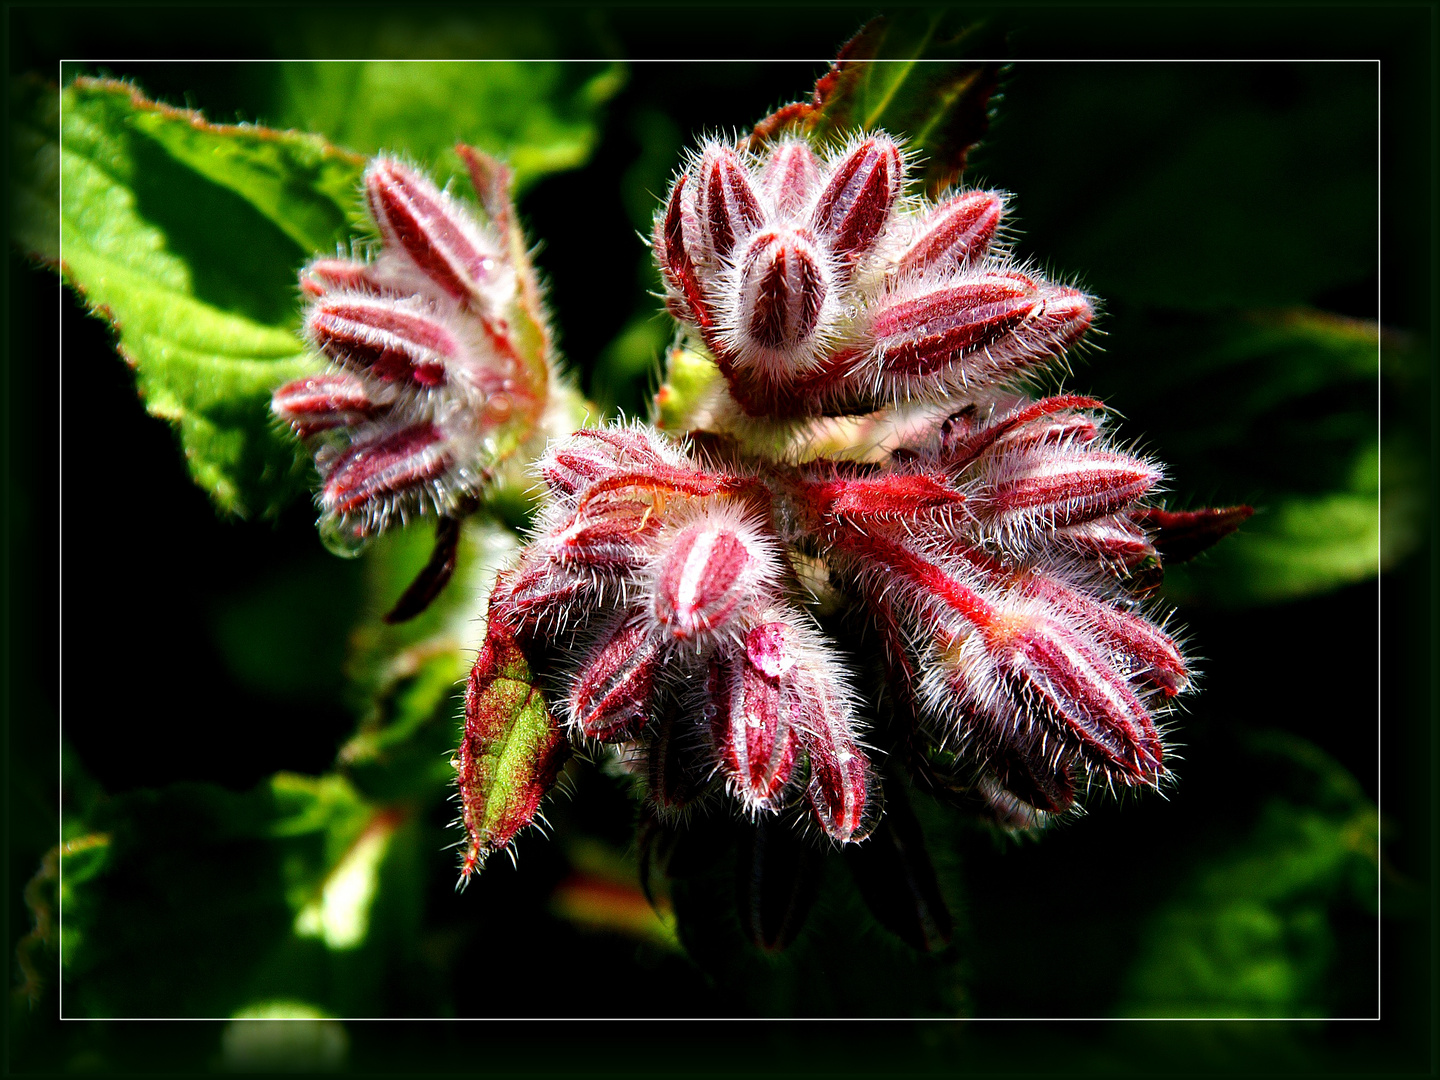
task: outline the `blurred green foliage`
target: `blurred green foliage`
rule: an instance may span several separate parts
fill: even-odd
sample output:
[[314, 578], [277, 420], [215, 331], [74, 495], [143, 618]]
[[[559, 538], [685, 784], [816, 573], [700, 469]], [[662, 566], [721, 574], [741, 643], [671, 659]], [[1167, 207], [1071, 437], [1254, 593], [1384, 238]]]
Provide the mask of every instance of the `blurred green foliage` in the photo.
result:
[[[178, 74], [198, 109], [255, 95], [252, 115], [326, 137], [217, 135], [105, 89], [69, 90], [63, 122], [35, 81], [12, 88], [12, 141], [32, 168], [17, 189], [17, 242], [53, 260], [46, 194], [64, 174], [67, 272], [92, 306], [109, 308], [149, 409], [179, 423], [195, 476], [225, 509], [278, 515], [277, 533], [235, 524], [230, 548], [137, 418], [124, 418], [126, 388], [93, 376], [112, 346], [95, 324], [67, 315], [66, 407], [120, 426], [78, 425], [76, 454], [121, 443], [145, 496], [174, 506], [124, 563], [140, 578], [184, 575], [188, 558], [221, 560], [234, 573], [199, 577], [203, 617], [116, 642], [91, 660], [90, 677], [129, 707], [127, 739], [67, 707], [62, 968], [67, 1016], [308, 1017], [282, 1030], [250, 1019], [176, 1042], [197, 1064], [359, 1061], [367, 1030], [325, 1018], [387, 1015], [1367, 1016], [1377, 996], [1375, 887], [1382, 857], [1373, 771], [1374, 663], [1366, 657], [1381, 550], [1376, 511], [1384, 462], [1385, 566], [1398, 565], [1425, 539], [1418, 512], [1425, 465], [1399, 431], [1377, 442], [1378, 395], [1414, 393], [1414, 368], [1377, 371], [1374, 77], [1346, 65], [1015, 65], [966, 180], [1013, 189], [1024, 240], [1060, 276], [1076, 274], [1106, 302], [1104, 353], [1081, 358], [1066, 384], [1101, 394], [1170, 467], [1171, 507], [1251, 501], [1259, 512], [1242, 533], [1166, 582], [1206, 663], [1207, 684], [1178, 724], [1187, 758], [1170, 799], [1101, 807], [1031, 844], [1001, 841], [919, 793], [912, 799], [958, 928], [950, 948], [919, 956], [874, 923], [840, 862], [828, 864], [812, 921], [790, 950], [772, 958], [748, 946], [735, 919], [732, 842], [722, 835], [671, 896], [688, 958], [637, 912], [631, 813], [624, 780], [577, 762], [546, 810], [556, 838], [525, 837], [518, 874], [498, 859], [464, 895], [455, 896], [450, 753], [458, 739], [458, 685], [479, 644], [485, 582], [517, 540], [500, 522], [478, 518], [466, 532], [455, 583], [423, 618], [396, 629], [378, 621], [430, 551], [423, 528], [383, 539], [357, 564], [324, 564], [304, 506], [305, 468], [263, 418], [270, 387], [305, 364], [294, 333], [293, 271], [305, 257], [355, 235], [357, 154], [396, 148], [443, 172], [455, 137], [513, 157], [529, 193], [522, 206], [550, 280], [561, 341], [600, 408], [645, 414], [670, 324], [654, 316], [656, 279], [641, 239], [680, 152], [701, 131], [741, 128], [807, 89], [818, 65], [636, 65], [624, 87], [616, 64], [302, 64]], [[1150, 1063], [1249, 1062], [1304, 1069], [1324, 1060], [1314, 1030], [1155, 1029]], [[504, 37], [399, 23], [306, 45], [313, 55], [359, 55], [382, 28], [397, 52], [439, 57], [551, 54], [549, 30], [518, 19]], [[957, 1060], [1015, 1066], [1010, 1035], [939, 1027], [907, 1041], [906, 1052], [950, 1069]], [[73, 1027], [48, 1051], [35, 1034], [17, 1044], [32, 1062], [108, 1068], [125, 1057], [120, 1033]], [[1133, 1068], [1117, 1045], [1045, 1031], [1026, 1049], [1031, 1061], [1062, 1054], [1074, 1068]], [[272, 744], [222, 710], [225, 695], [276, 718]], [[330, 733], [314, 721], [319, 699], [343, 699], [354, 730]], [[739, 1038], [735, 1054], [775, 1061], [795, 1044]], [[848, 1047], [835, 1068], [894, 1062], [869, 1044]], [[163, 542], [165, 527], [206, 542], [193, 557]], [[924, 42], [927, 22], [901, 25], [891, 44]], [[293, 772], [298, 746], [335, 765]], [[97, 579], [92, 603], [133, 612]], [[63, 158], [46, 147], [57, 122], [67, 125]], [[499, 1046], [486, 1063], [498, 1068], [523, 1059]], [[468, 1038], [452, 1059], [474, 1064]]]

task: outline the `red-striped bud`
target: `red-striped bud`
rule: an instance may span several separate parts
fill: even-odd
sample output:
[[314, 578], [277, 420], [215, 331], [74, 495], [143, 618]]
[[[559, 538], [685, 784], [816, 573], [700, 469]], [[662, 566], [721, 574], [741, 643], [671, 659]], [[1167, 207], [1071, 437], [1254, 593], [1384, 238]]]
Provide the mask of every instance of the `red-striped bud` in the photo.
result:
[[865, 138], [835, 164], [833, 174], [818, 198], [812, 218], [817, 231], [824, 235], [837, 255], [852, 261], [868, 252], [886, 224], [901, 190], [903, 175], [899, 150], [893, 141], [883, 134]]
[[971, 504], [980, 516], [1002, 529], [1026, 529], [1033, 526], [1062, 527], [1117, 513], [1145, 495], [1161, 478], [1161, 470], [1144, 460], [1115, 452], [1080, 449], [1065, 445], [1023, 446], [981, 459], [986, 482]]
[[728, 259], [732, 251], [763, 223], [764, 213], [745, 166], [733, 150], [724, 146], [712, 145], [705, 153], [698, 169], [698, 180], [696, 212], [714, 254], [721, 259]]
[[1189, 671], [1176, 643], [1149, 621], [1065, 586], [1048, 576], [1036, 574], [1029, 581], [1029, 590], [1059, 611], [1071, 617], [1111, 650], [1111, 661], [1125, 673], [1144, 680], [1161, 689], [1168, 698], [1185, 690], [1189, 682]]
[[1156, 555], [1156, 549], [1149, 540], [1145, 531], [1127, 516], [1116, 515], [1103, 517], [1057, 529], [1055, 536], [1059, 542], [1114, 567], [1128, 569]]
[[827, 723], [818, 715], [825, 706], [818, 704], [811, 711], [802, 741], [809, 759], [810, 775], [807, 798], [816, 818], [829, 836], [842, 843], [862, 840], [880, 810], [875, 804], [872, 774], [865, 756], [841, 725]]
[[629, 740], [639, 734], [647, 720], [659, 656], [656, 642], [644, 619], [629, 618], [607, 628], [586, 655], [577, 673], [569, 695], [570, 716], [575, 727], [585, 736], [607, 742]]
[[986, 644], [1004, 676], [1009, 680], [1021, 703], [1038, 703], [1044, 717], [1060, 725], [1061, 731], [1104, 770], [1124, 783], [1156, 783], [1164, 773], [1162, 744], [1149, 714], [1124, 677], [1067, 627], [1055, 621], [1020, 612], [998, 617], [985, 631]]
[[752, 661], [748, 650], [720, 650], [712, 657], [706, 683], [707, 699], [705, 710], [722, 769], [733, 793], [751, 810], [778, 810], [779, 795], [793, 775], [797, 746], [791, 716], [797, 705], [795, 688], [787, 684], [783, 677], [769, 675]]
[[660, 438], [644, 428], [632, 426], [614, 426], [605, 428], [582, 429], [549, 449], [539, 462], [539, 470], [553, 494], [563, 497], [575, 496], [590, 484], [623, 472], [660, 466], [676, 467], [684, 463], [683, 457]]
[[877, 353], [885, 373], [912, 377], [928, 375], [954, 362], [961, 354], [990, 344], [1016, 328], [1035, 312], [1040, 302], [1040, 289], [1034, 281], [1019, 273], [985, 273], [959, 284], [942, 286], [878, 309], [871, 322]]
[[314, 298], [336, 291], [383, 292], [387, 289], [376, 276], [371, 265], [363, 262], [336, 258], [321, 258], [313, 261], [302, 270], [300, 277], [301, 291]]
[[772, 558], [749, 529], [721, 518], [702, 520], [679, 529], [663, 539], [665, 547], [656, 564], [652, 609], [656, 621], [676, 639], [689, 639], [718, 630], [756, 599], [756, 587], [772, 573]]
[[818, 188], [820, 179], [819, 164], [808, 145], [798, 141], [785, 141], [777, 145], [768, 156], [761, 177], [762, 188], [779, 214], [791, 215], [801, 213]]
[[355, 426], [371, 418], [385, 406], [372, 398], [364, 382], [357, 376], [345, 372], [333, 371], [328, 373], [295, 380], [280, 387], [272, 397], [272, 411], [281, 419], [291, 424], [296, 434], [302, 438], [339, 427]]
[[770, 230], [754, 237], [745, 253], [741, 268], [737, 342], [742, 357], [751, 349], [781, 352], [805, 348], [819, 321], [829, 289], [823, 259], [808, 230]]
[[466, 301], [496, 283], [500, 274], [501, 245], [485, 234], [464, 209], [422, 175], [393, 160], [378, 157], [366, 170], [365, 182], [368, 205], [388, 248], [403, 250], [416, 266], [432, 281], [453, 298]]
[[909, 248], [900, 259], [897, 268], [900, 274], [949, 272], [966, 267], [984, 257], [992, 244], [1004, 211], [1002, 196], [992, 192], [967, 192], [944, 202], [928, 215]]
[[647, 504], [632, 501], [608, 503], [578, 511], [568, 525], [547, 537], [545, 546], [558, 563], [611, 572], [629, 572], [639, 570], [647, 560], [646, 541], [658, 531], [660, 522]]
[[309, 310], [306, 327], [318, 347], [333, 359], [362, 374], [367, 374], [382, 380], [433, 388], [445, 383], [448, 363], [457, 357], [461, 348], [454, 334], [439, 318], [414, 301], [357, 293], [335, 293], [318, 300]]
[[432, 424], [420, 423], [384, 435], [372, 441], [356, 443], [327, 465], [322, 464], [325, 474], [320, 494], [322, 508], [328, 514], [350, 514], [385, 505], [391, 497], [439, 479], [454, 463], [450, 449], [442, 432]]

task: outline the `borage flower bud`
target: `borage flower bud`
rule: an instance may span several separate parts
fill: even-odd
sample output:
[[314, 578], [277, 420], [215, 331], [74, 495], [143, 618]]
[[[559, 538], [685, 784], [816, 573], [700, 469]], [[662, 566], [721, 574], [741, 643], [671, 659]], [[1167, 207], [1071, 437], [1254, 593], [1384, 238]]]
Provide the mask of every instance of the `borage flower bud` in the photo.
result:
[[732, 148], [713, 144], [705, 151], [698, 169], [698, 185], [696, 199], [696, 214], [705, 231], [711, 251], [720, 259], [728, 259], [738, 244], [763, 223], [764, 213], [746, 168]]
[[1059, 542], [1080, 552], [1094, 557], [1111, 566], [1127, 569], [1156, 556], [1156, 550], [1143, 529], [1126, 515], [1111, 515], [1057, 529], [1055, 536]]
[[461, 348], [454, 332], [420, 301], [357, 293], [331, 293], [317, 301], [309, 311], [306, 328], [318, 349], [355, 371], [388, 382], [408, 382], [427, 389], [442, 385], [447, 379], [447, 365], [456, 359]]
[[1067, 445], [1020, 445], [983, 456], [980, 460], [982, 483], [970, 506], [984, 520], [1001, 531], [1019, 535], [1031, 534], [1036, 528], [1062, 527], [1111, 515], [1130, 506], [1152, 489], [1163, 478], [1159, 468], [1144, 460], [1116, 452], [1082, 449]]
[[1189, 671], [1176, 643], [1151, 622], [1062, 584], [1051, 576], [1035, 573], [1027, 583], [1027, 590], [1085, 627], [1111, 650], [1111, 662], [1124, 665], [1127, 673], [1147, 681], [1162, 691], [1166, 697], [1174, 697], [1189, 685]]
[[448, 295], [460, 301], [480, 296], [497, 281], [503, 248], [497, 239], [487, 234], [455, 200], [417, 172], [392, 159], [378, 158], [366, 169], [365, 182], [368, 205], [388, 248], [403, 251], [416, 266]]
[[898, 147], [888, 136], [876, 135], [864, 139], [834, 162], [832, 175], [818, 198], [812, 217], [815, 227], [828, 241], [833, 252], [850, 263], [868, 252], [887, 223], [902, 187], [903, 167]]
[[292, 381], [276, 391], [272, 399], [272, 409], [279, 418], [290, 424], [299, 437], [308, 438], [320, 432], [340, 427], [356, 426], [374, 417], [387, 404], [373, 398], [365, 382], [352, 374], [337, 371]]
[[768, 675], [751, 657], [749, 648], [722, 647], [712, 656], [707, 677], [705, 714], [710, 717], [711, 735], [730, 789], [748, 810], [773, 812], [779, 808], [780, 794], [793, 775], [797, 754], [797, 740], [790, 718], [797, 706], [795, 687], [779, 676]]
[[668, 529], [656, 540], [658, 551], [653, 571], [651, 612], [657, 624], [676, 640], [688, 640], [718, 632], [770, 587], [777, 572], [777, 558], [768, 541], [740, 515], [717, 509], [682, 527]]
[[333, 258], [315, 259], [305, 267], [300, 276], [300, 288], [307, 296], [318, 297], [337, 291], [384, 292], [388, 289], [375, 274], [370, 264], [353, 260]]
[[[392, 432], [382, 432], [369, 441], [357, 441], [331, 461], [322, 453], [320, 464], [325, 474], [320, 493], [321, 509], [327, 517], [355, 514], [385, 513], [393, 496], [438, 482], [454, 463], [452, 450], [443, 432], [433, 424], [421, 423]], [[383, 520], [369, 523], [375, 530], [383, 526]]]
[[1164, 774], [1163, 749], [1152, 719], [1126, 679], [1074, 632], [1060, 622], [1016, 610], [1002, 615], [984, 629], [985, 644], [1022, 704], [1030, 700], [1041, 706], [1043, 717], [1058, 725], [1061, 733], [1106, 773], [1127, 784], [1156, 784]]
[[820, 177], [819, 166], [814, 154], [805, 142], [786, 140], [776, 145], [767, 158], [761, 177], [762, 189], [780, 215], [797, 215], [803, 210], [819, 186]]
[[629, 614], [605, 628], [585, 655], [575, 676], [568, 698], [572, 725], [584, 736], [607, 742], [630, 740], [637, 736], [646, 723], [659, 657], [658, 645], [645, 620]]
[[886, 375], [925, 376], [953, 363], [957, 355], [989, 344], [1015, 328], [1035, 312], [1040, 303], [1040, 288], [1033, 279], [1015, 272], [985, 272], [957, 284], [949, 284], [879, 307], [872, 319], [871, 327], [875, 340], [876, 359]]
[[802, 707], [796, 723], [802, 745], [807, 754], [810, 771], [807, 799], [816, 818], [829, 836], [841, 844], [861, 840], [879, 813], [877, 802], [878, 789], [866, 757], [852, 734], [848, 711], [836, 698], [833, 688], [818, 680], [802, 679], [797, 688]]
[[552, 445], [540, 460], [537, 468], [553, 495], [567, 498], [575, 496], [592, 483], [606, 479], [619, 473], [661, 466], [679, 468], [688, 464], [684, 456], [648, 429], [638, 426], [616, 426], [606, 428], [580, 429], [562, 442]]
[[820, 355], [814, 337], [825, 313], [830, 290], [824, 258], [807, 229], [765, 231], [752, 238], [740, 263], [738, 299], [734, 331], [725, 337], [739, 363], [762, 366], [782, 375], [798, 374], [811, 367]]
[[990, 249], [1004, 212], [1004, 199], [995, 192], [967, 192], [944, 202], [929, 214], [920, 227], [917, 235], [897, 264], [898, 275], [954, 272], [982, 259]]
[[547, 535], [546, 547], [556, 561], [565, 565], [581, 566], [607, 572], [627, 572], [639, 570], [647, 560], [646, 542], [659, 531], [660, 521], [648, 504], [624, 500], [597, 507], [593, 505], [575, 513], [567, 525]]

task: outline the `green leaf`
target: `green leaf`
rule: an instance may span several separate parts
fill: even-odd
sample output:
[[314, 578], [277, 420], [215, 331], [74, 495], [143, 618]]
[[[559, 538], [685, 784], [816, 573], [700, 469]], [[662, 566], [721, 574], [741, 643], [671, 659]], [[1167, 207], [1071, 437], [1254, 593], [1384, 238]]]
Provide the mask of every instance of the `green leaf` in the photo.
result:
[[463, 881], [493, 853], [508, 846], [518, 833], [533, 822], [540, 802], [554, 784], [569, 751], [569, 744], [547, 705], [539, 681], [518, 641], [504, 620], [492, 619], [467, 687], [465, 732], [456, 760], [464, 821], [470, 840], [463, 867]]
[[986, 132], [1002, 65], [994, 62], [969, 62], [955, 59], [967, 54], [993, 55], [1003, 50], [1002, 42], [981, 23], [961, 21], [949, 12], [908, 12], [871, 21], [847, 44], [829, 72], [817, 82], [813, 101], [784, 109], [757, 125], [757, 134], [767, 135], [794, 122], [819, 142], [837, 144], [854, 132], [883, 130], [903, 139], [920, 164], [915, 175], [932, 198], [956, 182], [962, 173], [970, 150]]
[[1373, 578], [1380, 568], [1378, 375], [1380, 331], [1375, 324], [1302, 309], [1203, 316], [1158, 313], [1132, 320], [1107, 342], [1109, 353], [1083, 375], [1110, 404], [1124, 411], [1120, 432], [1145, 431], [1154, 441], [1155, 454], [1168, 465], [1171, 508], [1248, 503], [1257, 509], [1253, 519], [1190, 565], [1167, 567], [1166, 592], [1174, 599], [1229, 604], [1281, 601]]
[[[1353, 983], [1351, 971], [1337, 978], [1334, 968], [1341, 961], [1336, 922], [1355, 913], [1372, 922], [1377, 914], [1379, 816], [1351, 776], [1314, 746], [1294, 736], [1263, 732], [1251, 739], [1269, 778], [1287, 775], [1293, 780], [1267, 802], [1251, 832], [1200, 865], [1171, 901], [1149, 920], [1137, 961], [1129, 974], [1121, 1014], [1176, 1017], [1329, 1016], [1340, 1006], [1372, 1007], [1364, 998], [1364, 976], [1373, 977], [1373, 966]], [[1349, 990], [1356, 1000], [1341, 1000]]]
[[[370, 953], [388, 868], [402, 868], [418, 837], [401, 809], [372, 805], [339, 775], [313, 778], [280, 773], [250, 792], [238, 794], [205, 784], [178, 784], [158, 791], [142, 790], [100, 802], [84, 819], [67, 821], [62, 853], [62, 976], [68, 1009], [89, 1017], [224, 1016], [266, 999], [311, 1000], [341, 1014], [357, 1004], [358, 987], [345, 985], [345, 975], [377, 967]], [[390, 888], [390, 913], [404, 909], [403, 893], [424, 886], [419, 874]]]
[[137, 371], [137, 387], [149, 412], [176, 425], [192, 475], [224, 512], [271, 515], [310, 486], [308, 456], [270, 420], [269, 399], [277, 385], [320, 368], [296, 334], [295, 273], [316, 250], [332, 249], [348, 235], [362, 160], [312, 136], [248, 126], [214, 126], [196, 114], [153, 103], [125, 84], [80, 79], [63, 91], [61, 103], [61, 236], [63, 273], [92, 309], [113, 324], [120, 353]]
[[517, 194], [550, 173], [581, 167], [591, 156], [599, 137], [598, 123], [603, 106], [624, 85], [624, 69], [616, 64], [496, 61], [338, 62], [280, 64], [281, 102], [279, 120], [286, 125], [326, 133], [331, 139], [366, 154], [403, 151], [436, 170], [439, 181], [465, 176], [465, 169], [452, 150], [456, 142], [466, 142], [506, 161], [514, 172]]

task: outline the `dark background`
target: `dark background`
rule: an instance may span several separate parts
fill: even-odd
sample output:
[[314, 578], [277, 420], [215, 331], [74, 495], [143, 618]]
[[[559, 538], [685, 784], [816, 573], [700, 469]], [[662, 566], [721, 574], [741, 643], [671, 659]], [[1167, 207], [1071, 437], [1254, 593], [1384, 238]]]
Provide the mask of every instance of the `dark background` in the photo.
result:
[[[104, 328], [44, 273], [12, 256], [9, 293], [10, 727], [9, 941], [28, 928], [18, 894], [56, 834], [57, 715], [63, 694], [66, 743], [107, 792], [203, 779], [242, 791], [278, 769], [323, 773], [354, 722], [338, 699], [352, 569], [319, 548], [309, 507], [294, 507], [275, 524], [221, 522], [186, 474], [170, 430], [145, 415]], [[1331, 228], [1341, 248], [1373, 227], [1375, 67], [1254, 64], [1017, 65], [1007, 74], [997, 121], [966, 179], [1015, 191], [1023, 248], [1060, 274], [1078, 274], [1106, 300], [1106, 350], [1125, 358], [1126, 327], [1184, 306], [1152, 281], [1216, 289], [1238, 304], [1302, 303], [1432, 337], [1430, 130], [1426, 9], [1012, 9], [1003, 15], [1012, 57], [1381, 57], [1382, 263], [1334, 272], [1284, 258], [1288, 237]], [[1425, 548], [1374, 584], [1245, 611], [1201, 606], [1181, 612], [1206, 678], [1182, 725], [1183, 781], [1167, 802], [1097, 808], [1079, 824], [1017, 850], [968, 852], [974, 875], [1005, 875], [1007, 892], [967, 898], [979, 965], [1002, 981], [972, 988], [980, 1015], [1094, 1015], [1087, 997], [1107, 992], [1105, 935], [1126, 892], [1180, 874], [1169, 861], [1191, 833], [1248, 821], [1269, 778], [1239, 769], [1237, 742], [1254, 719], [1316, 742], [1384, 803], [1387, 857], [1399, 879], [1427, 882], [1431, 865], [1430, 566]], [[590, 166], [540, 182], [521, 205], [549, 284], [563, 350], [573, 366], [589, 368], [646, 299], [632, 171], [689, 143], [694, 133], [743, 125], [808, 88], [833, 50], [870, 14], [859, 9], [582, 9], [554, 18], [558, 49], [575, 56], [807, 56], [813, 61], [711, 65], [634, 63]], [[1209, 1048], [1188, 1059], [1170, 1046], [1170, 1065], [1423, 1068], [1432, 1016], [1430, 927], [1415, 915], [1385, 925], [1383, 1022], [1305, 1027], [1186, 1026], [1052, 1027], [1033, 1032], [1003, 1025], [769, 1028], [692, 1034], [726, 1046], [723, 1058], [697, 1058], [689, 1029], [667, 1028], [602, 1055], [612, 1067], [803, 1066], [839, 1071], [911, 1067], [993, 1069], [1139, 1065], [1172, 1039]], [[632, 946], [575, 936], [538, 917], [515, 936], [548, 935], [542, 943], [472, 958], [479, 971], [512, 964], [514, 994], [541, 1015], [730, 1015], [735, 998], [682, 964], [637, 960]], [[291, 56], [264, 12], [10, 9], [11, 69], [54, 73], [57, 57]], [[223, 655], [224, 628], [239, 599], [279, 574], [307, 583], [318, 599], [306, 676], [285, 703], [249, 690]], [[387, 1068], [475, 1064], [483, 1046], [494, 1068], [580, 1068], [591, 1036], [486, 1029], [350, 1025], [351, 1061]], [[14, 1065], [40, 1069], [90, 1058], [116, 1068], [204, 1062], [215, 1050], [214, 1028], [70, 1025], [45, 1037], [31, 1030]], [[154, 98], [199, 107], [214, 119], [265, 120], [246, 66], [114, 62], [94, 68], [133, 78]], [[1106, 245], [1086, 231], [1185, 143], [1220, 149], [1129, 243]], [[1164, 460], [1166, 418], [1127, 407], [1125, 386], [1105, 382], [1106, 354], [1090, 355], [1069, 385], [1106, 396]], [[501, 893], [538, 909], [562, 868], [533, 840], [517, 875], [499, 866]], [[1336, 1013], [1371, 1013], [1373, 954], [1343, 959]], [[1319, 106], [1333, 111], [1299, 158], [1274, 158], [1266, 134], [1313, 121]], [[575, 814], [609, 810], [622, 846], [630, 818], [618, 795], [597, 782], [573, 803]], [[1302, 181], [1339, 174], [1362, 184], [1355, 199], [1308, 206]], [[1095, 876], [1095, 859], [1114, 859], [1113, 894], [1075, 897], [1064, 883]], [[1173, 485], [1201, 487], [1196, 501], [1246, 501], [1250, 492], [1207, 489], [1199, 468]], [[1395, 403], [1397, 423], [1428, 423], [1428, 384], [1419, 399]], [[1228, 214], [1226, 205], [1251, 197], [1271, 200], [1262, 213]], [[458, 1015], [487, 1011], [460, 986], [453, 1001]], [[1098, 842], [1121, 822], [1125, 851]], [[1216, 124], [1233, 133], [1230, 143], [1205, 143]], [[621, 405], [640, 407], [642, 382]], [[1013, 949], [1014, 964], [984, 954]], [[1047, 956], [1029, 937], [1059, 946]]]

